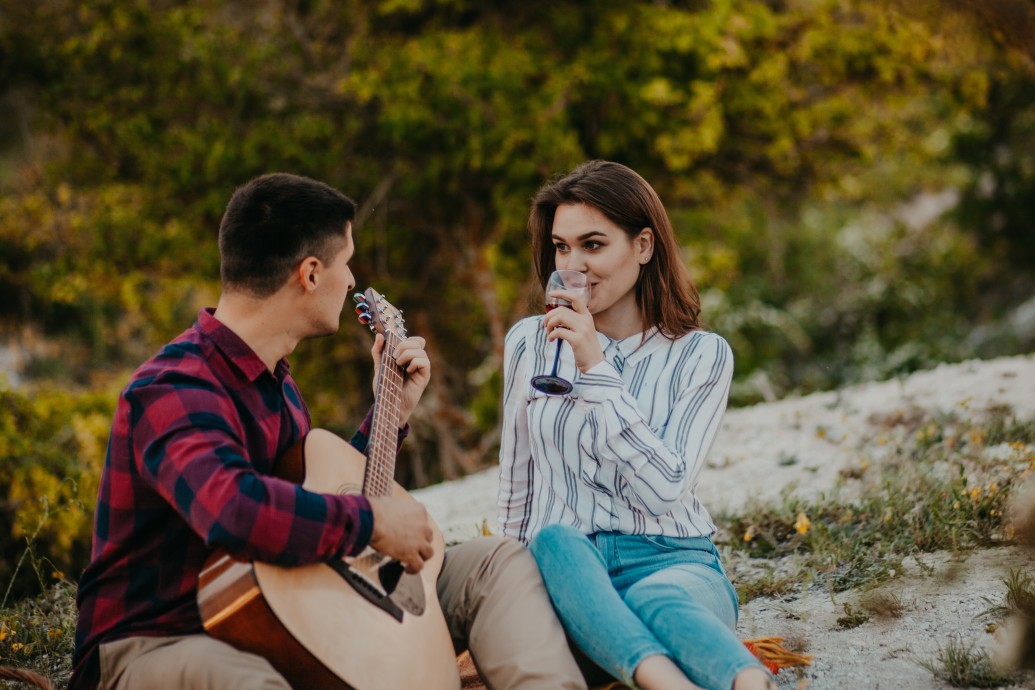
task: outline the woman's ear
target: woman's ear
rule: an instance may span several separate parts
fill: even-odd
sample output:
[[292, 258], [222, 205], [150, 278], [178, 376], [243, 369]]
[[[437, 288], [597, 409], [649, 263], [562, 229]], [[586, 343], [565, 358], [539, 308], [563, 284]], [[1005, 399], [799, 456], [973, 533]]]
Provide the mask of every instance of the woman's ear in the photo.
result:
[[654, 233], [653, 229], [649, 227], [644, 227], [635, 240], [635, 244], [637, 248], [638, 258], [641, 265], [648, 263], [653, 255], [654, 249]]

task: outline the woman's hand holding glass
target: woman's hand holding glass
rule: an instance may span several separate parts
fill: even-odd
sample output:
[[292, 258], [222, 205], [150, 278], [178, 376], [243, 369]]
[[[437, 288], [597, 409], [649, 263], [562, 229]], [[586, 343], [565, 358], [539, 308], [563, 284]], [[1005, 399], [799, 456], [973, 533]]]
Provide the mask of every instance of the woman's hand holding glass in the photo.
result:
[[558, 270], [553, 272], [546, 287], [547, 314], [544, 318], [544, 326], [548, 334], [548, 340], [557, 342], [552, 373], [534, 376], [531, 384], [540, 391], [554, 395], [563, 395], [572, 391], [572, 384], [557, 374], [562, 341], [567, 341], [572, 346], [576, 364], [580, 371], [584, 371], [603, 359], [592, 317], [588, 308], [590, 292], [587, 276], [579, 272]]
[[586, 296], [579, 295], [576, 291], [556, 291], [556, 296], [572, 303], [565, 309], [553, 309], [544, 317], [544, 325], [548, 334], [548, 340], [564, 341], [572, 348], [576, 366], [581, 372], [585, 372], [604, 359], [593, 317], [588, 308]]

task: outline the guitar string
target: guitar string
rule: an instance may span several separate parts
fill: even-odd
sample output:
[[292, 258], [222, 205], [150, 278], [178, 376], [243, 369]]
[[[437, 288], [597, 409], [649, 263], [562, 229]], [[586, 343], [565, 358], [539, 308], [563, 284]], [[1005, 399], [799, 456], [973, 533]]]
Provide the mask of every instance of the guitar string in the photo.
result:
[[394, 474], [395, 454], [395, 441], [392, 432], [396, 424], [389, 423], [393, 420], [397, 422], [400, 399], [398, 392], [401, 388], [402, 376], [395, 359], [395, 353], [400, 340], [396, 334], [386, 330], [386, 342], [383, 354], [377, 388], [376, 402], [368, 457], [371, 458], [365, 491], [368, 495], [379, 496], [389, 495]]

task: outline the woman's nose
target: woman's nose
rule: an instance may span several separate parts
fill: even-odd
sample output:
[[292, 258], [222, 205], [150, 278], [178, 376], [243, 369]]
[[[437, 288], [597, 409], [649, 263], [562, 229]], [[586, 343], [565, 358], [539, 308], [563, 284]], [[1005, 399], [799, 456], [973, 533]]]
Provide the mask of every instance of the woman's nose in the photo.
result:
[[555, 261], [557, 270], [572, 270], [586, 273], [587, 267], [584, 254], [576, 251], [572, 251], [562, 256], [557, 256]]

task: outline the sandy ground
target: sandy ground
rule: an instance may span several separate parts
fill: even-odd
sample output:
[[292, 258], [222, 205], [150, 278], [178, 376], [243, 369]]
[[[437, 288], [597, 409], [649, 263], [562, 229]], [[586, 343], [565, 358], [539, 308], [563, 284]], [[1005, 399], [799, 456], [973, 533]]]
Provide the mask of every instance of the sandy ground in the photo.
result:
[[[841, 470], [858, 463], [861, 456], [875, 457], [873, 416], [920, 408], [929, 412], [962, 413], [995, 405], [1010, 405], [1021, 419], [1035, 418], [1035, 355], [940, 366], [902, 379], [868, 384], [729, 411], [701, 477], [699, 495], [712, 512], [735, 512], [751, 501], [773, 501], [788, 493], [807, 497], [834, 489]], [[831, 593], [818, 587], [784, 599], [756, 598], [741, 608], [740, 631], [744, 637], [776, 635], [805, 640], [808, 652], [816, 656], [813, 666], [800, 675], [785, 670], [778, 677], [780, 688], [839, 688], [923, 690], [947, 687], [917, 662], [933, 660], [954, 634], [966, 643], [996, 651], [996, 637], [985, 630], [990, 618], [978, 615], [1003, 599], [1005, 577], [1011, 567], [1035, 567], [1029, 556], [1011, 548], [975, 552], [960, 560], [944, 553], [922, 556], [920, 565], [907, 559], [907, 568], [881, 588], [897, 596], [904, 609], [901, 617], [873, 620], [847, 631], [837, 624], [846, 603], [855, 607], [862, 592]], [[415, 492], [435, 518], [449, 543], [476, 536], [485, 520], [494, 532], [497, 471], [493, 469]], [[1035, 675], [1013, 687], [1035, 688]]]

